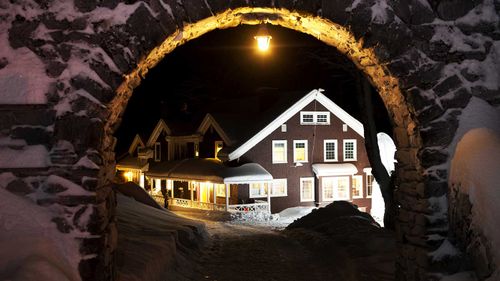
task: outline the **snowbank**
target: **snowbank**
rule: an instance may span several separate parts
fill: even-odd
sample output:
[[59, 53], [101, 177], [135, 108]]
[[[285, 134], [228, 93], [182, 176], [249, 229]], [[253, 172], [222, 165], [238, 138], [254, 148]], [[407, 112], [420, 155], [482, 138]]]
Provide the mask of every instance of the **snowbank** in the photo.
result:
[[493, 253], [498, 272], [500, 268], [500, 229], [497, 216], [500, 212], [500, 134], [492, 130], [484, 128], [480, 128], [471, 130], [460, 140], [456, 148], [455, 154], [451, 162], [450, 177], [450, 184], [455, 188], [460, 188], [460, 192], [468, 194], [472, 205], [472, 223], [480, 228], [491, 243], [493, 248], [491, 251]]
[[119, 235], [118, 239], [117, 258], [118, 280], [179, 280], [176, 265], [182, 264], [182, 268], [191, 268], [187, 256], [197, 256], [196, 252], [208, 236], [206, 232], [204, 224], [180, 217], [167, 210], [161, 210], [140, 203], [121, 194], [117, 194], [117, 223]]
[[77, 241], [71, 236], [58, 231], [55, 224], [51, 222], [53, 216], [49, 213], [49, 209], [36, 206], [26, 198], [20, 197], [0, 188], [0, 280], [80, 280], [79, 274], [77, 270], [80, 259]]

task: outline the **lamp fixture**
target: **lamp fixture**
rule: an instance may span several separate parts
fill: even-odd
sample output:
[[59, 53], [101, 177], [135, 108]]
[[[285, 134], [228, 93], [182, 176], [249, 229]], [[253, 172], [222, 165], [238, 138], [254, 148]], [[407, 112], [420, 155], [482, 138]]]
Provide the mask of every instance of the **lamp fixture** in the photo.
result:
[[261, 24], [257, 33], [254, 37], [257, 41], [257, 45], [258, 49], [262, 52], [264, 52], [268, 51], [270, 45], [270, 41], [272, 38], [269, 33], [267, 28], [265, 24]]

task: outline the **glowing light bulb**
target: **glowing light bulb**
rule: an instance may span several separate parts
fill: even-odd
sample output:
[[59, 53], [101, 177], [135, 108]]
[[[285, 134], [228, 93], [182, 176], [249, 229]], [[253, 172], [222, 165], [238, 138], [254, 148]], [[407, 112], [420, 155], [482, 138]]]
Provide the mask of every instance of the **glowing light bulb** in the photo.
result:
[[257, 41], [257, 45], [259, 50], [264, 52], [268, 50], [270, 45], [271, 36], [255, 36], [255, 38]]

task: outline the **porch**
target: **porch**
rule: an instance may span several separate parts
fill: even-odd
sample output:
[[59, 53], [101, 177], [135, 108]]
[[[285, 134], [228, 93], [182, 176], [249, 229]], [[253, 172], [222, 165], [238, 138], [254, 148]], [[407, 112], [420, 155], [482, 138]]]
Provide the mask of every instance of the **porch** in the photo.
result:
[[150, 191], [151, 196], [159, 203], [164, 206], [166, 196], [169, 206], [200, 209], [204, 210], [225, 211], [232, 213], [240, 213], [261, 212], [270, 213], [270, 194], [266, 201], [262, 200], [256, 200], [250, 203], [244, 202], [240, 202], [238, 194], [238, 186], [242, 184], [259, 183], [263, 182], [268, 183], [272, 180], [272, 176], [263, 168], [259, 165], [254, 163], [245, 164], [239, 167], [225, 167], [218, 160], [210, 159], [187, 159], [179, 161], [172, 161], [169, 163], [162, 163], [151, 167], [147, 174], [148, 179], [152, 182], [152, 187]]

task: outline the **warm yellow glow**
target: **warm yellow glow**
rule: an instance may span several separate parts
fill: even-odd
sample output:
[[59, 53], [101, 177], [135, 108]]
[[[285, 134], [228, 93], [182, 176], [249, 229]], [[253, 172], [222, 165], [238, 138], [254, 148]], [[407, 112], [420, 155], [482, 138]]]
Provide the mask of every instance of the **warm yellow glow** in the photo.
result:
[[132, 171], [128, 171], [124, 173], [124, 176], [127, 181], [132, 181], [133, 179], [133, 173]]
[[270, 36], [257, 36], [253, 37], [257, 40], [257, 45], [259, 50], [265, 52], [269, 49], [270, 44], [270, 40], [273, 38]]

